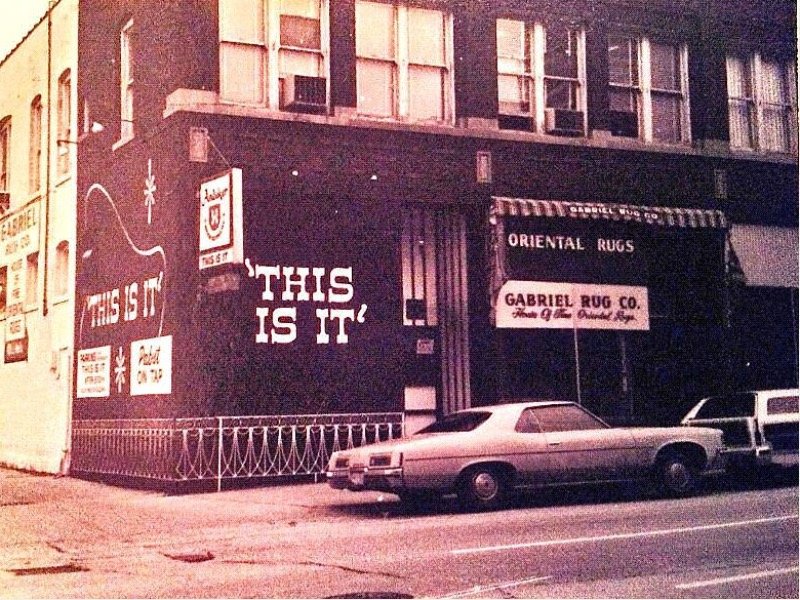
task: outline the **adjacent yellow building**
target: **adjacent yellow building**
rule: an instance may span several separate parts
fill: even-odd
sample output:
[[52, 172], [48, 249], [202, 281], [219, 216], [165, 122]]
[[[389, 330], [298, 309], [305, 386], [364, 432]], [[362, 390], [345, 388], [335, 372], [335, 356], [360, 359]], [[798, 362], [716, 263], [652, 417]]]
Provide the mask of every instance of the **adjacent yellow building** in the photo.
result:
[[4, 340], [0, 356], [0, 464], [49, 473], [66, 472], [69, 462], [75, 266], [76, 196], [76, 157], [78, 140], [77, 67], [78, 0], [53, 1], [48, 12], [0, 63], [0, 246], [0, 328]]

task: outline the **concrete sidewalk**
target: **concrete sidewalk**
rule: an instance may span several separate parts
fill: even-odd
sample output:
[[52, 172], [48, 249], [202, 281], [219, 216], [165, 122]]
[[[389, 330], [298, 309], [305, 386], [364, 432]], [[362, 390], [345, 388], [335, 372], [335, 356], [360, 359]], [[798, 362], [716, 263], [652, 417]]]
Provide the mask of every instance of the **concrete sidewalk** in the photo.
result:
[[81, 557], [118, 553], [124, 545], [156, 549], [164, 555], [200, 553], [210, 540], [231, 538], [255, 528], [269, 528], [279, 535], [282, 531], [319, 522], [351, 519], [354, 514], [378, 511], [382, 502], [396, 503], [396, 496], [373, 493], [356, 494], [331, 489], [326, 483], [286, 484], [192, 495], [168, 496], [161, 493], [127, 489], [65, 477], [33, 474], [0, 468], [0, 574], [23, 569], [40, 569], [80, 561]]

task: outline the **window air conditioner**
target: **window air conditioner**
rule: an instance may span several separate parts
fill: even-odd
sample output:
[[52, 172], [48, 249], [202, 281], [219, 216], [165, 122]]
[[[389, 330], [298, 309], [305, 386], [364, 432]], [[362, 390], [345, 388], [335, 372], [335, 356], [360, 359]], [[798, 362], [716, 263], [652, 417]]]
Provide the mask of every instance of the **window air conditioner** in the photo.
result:
[[9, 211], [10, 207], [10, 192], [0, 191], [0, 215], [1, 215]]
[[553, 108], [547, 108], [545, 111], [545, 132], [549, 134], [562, 135], [579, 136], [584, 134], [584, 113], [581, 111]]
[[284, 75], [283, 82], [281, 104], [282, 109], [290, 111], [309, 113], [324, 113], [327, 109], [327, 87], [325, 78], [297, 75]]
[[609, 130], [613, 136], [631, 137], [638, 138], [639, 134], [638, 116], [636, 112], [622, 111], [614, 111], [610, 111], [608, 120]]

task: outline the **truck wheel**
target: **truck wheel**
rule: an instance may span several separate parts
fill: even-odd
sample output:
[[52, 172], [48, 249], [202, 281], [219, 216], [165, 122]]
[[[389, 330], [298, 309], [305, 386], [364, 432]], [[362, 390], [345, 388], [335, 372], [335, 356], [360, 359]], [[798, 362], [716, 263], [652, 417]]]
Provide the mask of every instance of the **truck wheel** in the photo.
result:
[[469, 510], [493, 510], [502, 506], [507, 499], [509, 483], [506, 476], [498, 468], [489, 466], [478, 466], [470, 469], [463, 474], [458, 491], [458, 497], [463, 507]]
[[659, 461], [656, 468], [656, 475], [662, 491], [665, 495], [673, 497], [687, 497], [694, 493], [697, 487], [698, 478], [697, 471], [691, 462], [684, 454], [677, 452], [672, 452]]

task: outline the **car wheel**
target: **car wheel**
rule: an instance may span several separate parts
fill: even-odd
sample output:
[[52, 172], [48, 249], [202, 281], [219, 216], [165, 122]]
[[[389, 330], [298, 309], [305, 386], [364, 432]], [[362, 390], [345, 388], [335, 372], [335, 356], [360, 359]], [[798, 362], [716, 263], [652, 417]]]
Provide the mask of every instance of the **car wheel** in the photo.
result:
[[504, 504], [507, 498], [508, 490], [508, 480], [499, 469], [487, 466], [479, 466], [466, 471], [461, 480], [458, 496], [462, 506], [470, 510], [492, 510], [498, 508]]
[[660, 486], [664, 494], [673, 497], [685, 497], [691, 495], [696, 490], [698, 478], [696, 469], [688, 458], [680, 453], [671, 453], [659, 461], [657, 468], [657, 475]]

